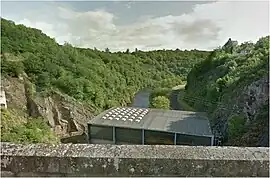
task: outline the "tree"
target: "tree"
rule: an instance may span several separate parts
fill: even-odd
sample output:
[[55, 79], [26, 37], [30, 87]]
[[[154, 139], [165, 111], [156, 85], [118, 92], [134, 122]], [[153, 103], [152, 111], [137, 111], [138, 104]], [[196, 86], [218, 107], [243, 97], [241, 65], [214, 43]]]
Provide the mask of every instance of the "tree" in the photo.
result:
[[2, 62], [2, 66], [1, 66], [2, 68], [1, 69], [3, 74], [6, 74], [12, 76], [19, 77], [19, 75], [23, 73], [24, 69], [24, 67], [21, 61], [9, 61], [5, 59], [4, 59], [0, 62]]
[[153, 99], [151, 105], [153, 108], [166, 109], [170, 109], [170, 101], [167, 97], [163, 96], [158, 96], [154, 98]]

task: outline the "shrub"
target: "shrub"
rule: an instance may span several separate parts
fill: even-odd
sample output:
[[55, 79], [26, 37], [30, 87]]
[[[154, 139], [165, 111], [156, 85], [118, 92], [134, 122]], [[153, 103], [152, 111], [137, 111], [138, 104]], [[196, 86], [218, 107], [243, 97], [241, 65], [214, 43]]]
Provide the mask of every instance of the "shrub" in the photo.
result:
[[21, 73], [22, 74], [24, 70], [24, 68], [23, 63], [20, 61], [9, 61], [5, 59], [4, 58], [1, 62], [1, 67], [2, 67], [1, 69], [2, 73], [7, 75], [15, 77], [19, 77]]
[[245, 130], [245, 118], [246, 117], [242, 116], [236, 115], [238, 116], [233, 116], [230, 120], [229, 118], [228, 129], [229, 139], [232, 139], [240, 135], [242, 135], [242, 134]]
[[48, 124], [41, 118], [23, 118], [19, 116], [16, 112], [3, 109], [1, 111], [1, 141], [7, 142], [28, 143], [55, 143], [59, 141], [58, 139], [51, 130]]
[[170, 101], [167, 97], [163, 96], [158, 96], [152, 99], [154, 100], [152, 101], [151, 105], [153, 108], [166, 109], [170, 109]]

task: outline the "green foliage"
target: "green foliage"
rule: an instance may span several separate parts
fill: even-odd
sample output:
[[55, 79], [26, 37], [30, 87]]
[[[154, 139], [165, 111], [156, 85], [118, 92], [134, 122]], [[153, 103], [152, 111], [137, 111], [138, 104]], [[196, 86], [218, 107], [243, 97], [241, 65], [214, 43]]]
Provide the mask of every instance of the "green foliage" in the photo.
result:
[[[254, 44], [252, 43], [244, 43], [240, 45], [232, 44], [222, 49], [217, 49], [212, 52], [207, 59], [196, 64], [195, 66], [188, 75], [185, 95], [183, 100], [198, 111], [207, 112], [213, 124], [220, 121], [220, 119], [225, 119], [224, 117], [234, 115], [236, 112], [242, 114], [240, 109], [234, 108], [234, 104], [238, 105], [241, 96], [246, 87], [253, 83], [253, 82], [269, 75], [269, 36], [261, 38]], [[235, 145], [254, 145], [256, 140], [260, 137], [257, 133], [260, 133], [259, 129], [253, 126], [248, 126], [244, 125], [245, 121], [245, 117], [241, 116], [236, 116], [229, 120], [229, 128], [228, 133], [225, 133], [226, 138], [228, 135], [228, 143]], [[226, 116], [219, 115], [220, 109]], [[256, 123], [258, 121], [252, 121], [252, 123]], [[261, 124], [259, 128], [263, 127]]]
[[[212, 52], [207, 59], [196, 64], [187, 77], [186, 94], [186, 101], [195, 108], [200, 111], [206, 111], [210, 114], [214, 112], [217, 107], [218, 103], [222, 103], [224, 105], [230, 105], [231, 99], [236, 98], [238, 94], [246, 86], [268, 74], [269, 70], [269, 36], [259, 39], [256, 44], [248, 43], [244, 43], [240, 45], [236, 45], [236, 43], [230, 43], [222, 49], [217, 49]], [[228, 45], [229, 45], [230, 50], [226, 52]], [[232, 45], [235, 50], [231, 50]], [[191, 97], [193, 100], [189, 101]]]
[[153, 108], [166, 109], [170, 109], [170, 101], [167, 97], [163, 96], [158, 96], [154, 98], [153, 99], [151, 105]]
[[[2, 53], [8, 53], [17, 56], [22, 56], [23, 59], [20, 64], [18, 71], [24, 70], [29, 77], [31, 82], [35, 85], [37, 92], [43, 92], [48, 93], [52, 90], [58, 90], [76, 99], [94, 106], [101, 110], [116, 106], [127, 105], [136, 92], [141, 89], [147, 87], [170, 87], [181, 84], [182, 80], [184, 80], [194, 64], [206, 58], [208, 52], [194, 50], [192, 51], [182, 51], [162, 50], [146, 52], [137, 50], [131, 53], [130, 51], [113, 53], [106, 48], [104, 52], [93, 49], [83, 49], [74, 47], [67, 43], [60, 45], [56, 43], [54, 39], [50, 38], [39, 30], [26, 27], [22, 25], [16, 25], [12, 22], [1, 18], [1, 47]], [[15, 71], [11, 66], [8, 60], [2, 62], [2, 71], [8, 75], [17, 75], [17, 66]]]
[[238, 136], [243, 134], [245, 130], [245, 117], [241, 116], [233, 116], [233, 117], [229, 119], [228, 126], [228, 134], [229, 138], [234, 138]]
[[[241, 131], [243, 131], [236, 134], [229, 138], [229, 143], [230, 145], [239, 146], [263, 146], [259, 144], [263, 135], [268, 135], [269, 133], [269, 107], [268, 103], [260, 107], [258, 111], [258, 115], [251, 121], [253, 122], [249, 122], [243, 126], [244, 125], [239, 126]], [[264, 143], [266, 147], [269, 144], [267, 140], [264, 140], [268, 143]], [[240, 125], [240, 122], [244, 122], [240, 120], [238, 125]], [[231, 131], [232, 133], [232, 128]]]
[[157, 89], [153, 89], [150, 95], [150, 98], [154, 98], [158, 96], [162, 96], [169, 97], [169, 93], [170, 93], [172, 89], [170, 88], [155, 88]]
[[[7, 55], [3, 55], [3, 57], [1, 57], [1, 72], [3, 75], [7, 75], [15, 77], [19, 77], [23, 72], [24, 70], [24, 66], [22, 62], [23, 61], [17, 60], [8, 60], [6, 56]], [[11, 57], [10, 55], [9, 57]]]
[[53, 133], [50, 129], [49, 125], [48, 125], [40, 118], [21, 118], [15, 111], [11, 110], [11, 111], [3, 109], [1, 109], [1, 141], [8, 142], [29, 143], [56, 143], [59, 141], [58, 139]]
[[153, 102], [153, 99], [159, 97], [157, 96], [161, 96], [164, 97], [168, 99], [169, 97], [169, 95], [172, 90], [171, 88], [155, 88], [154, 90], [153, 88], [149, 97], [150, 106], [148, 107], [154, 107], [153, 104], [154, 100]]

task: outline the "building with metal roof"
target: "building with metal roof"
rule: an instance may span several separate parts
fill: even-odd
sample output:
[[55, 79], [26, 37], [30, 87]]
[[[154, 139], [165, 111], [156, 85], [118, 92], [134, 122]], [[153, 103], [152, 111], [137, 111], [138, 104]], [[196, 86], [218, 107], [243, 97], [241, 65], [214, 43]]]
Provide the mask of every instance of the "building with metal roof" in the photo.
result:
[[187, 145], [213, 145], [213, 141], [214, 137], [211, 131], [209, 121], [205, 113], [173, 110], [152, 109], [148, 108], [121, 107], [110, 109], [102, 113], [91, 120], [88, 125], [89, 141], [91, 143], [129, 144], [164, 144]]

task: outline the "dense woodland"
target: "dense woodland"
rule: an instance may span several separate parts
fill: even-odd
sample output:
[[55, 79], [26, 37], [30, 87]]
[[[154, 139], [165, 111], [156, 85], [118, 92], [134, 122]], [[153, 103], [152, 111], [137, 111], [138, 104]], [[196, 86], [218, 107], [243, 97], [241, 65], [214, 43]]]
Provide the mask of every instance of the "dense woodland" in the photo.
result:
[[131, 53], [129, 51], [123, 52], [111, 53], [108, 48], [105, 52], [96, 50], [76, 48], [67, 43], [61, 46], [55, 42], [55, 40], [45, 35], [40, 30], [26, 27], [22, 25], [16, 25], [11, 21], [1, 19], [2, 46], [1, 47], [2, 54], [11, 54], [15, 56], [13, 60], [3, 55], [2, 66], [2, 73], [9, 75], [17, 75], [23, 71], [30, 77], [32, 82], [36, 85], [37, 91], [42, 91], [49, 92], [52, 90], [58, 90], [73, 97], [78, 100], [86, 102], [92, 106], [101, 109], [105, 109], [119, 105], [125, 105], [130, 102], [135, 93], [139, 90], [146, 87], [171, 87], [179, 84], [184, 80], [194, 64], [204, 59], [208, 56], [209, 52], [199, 51], [195, 50], [191, 51], [169, 50], [164, 50], [145, 52], [137, 50]]

